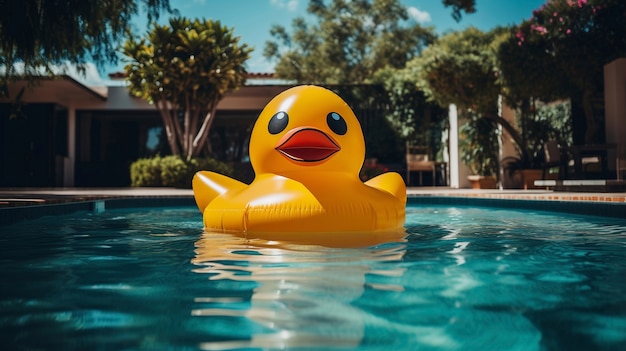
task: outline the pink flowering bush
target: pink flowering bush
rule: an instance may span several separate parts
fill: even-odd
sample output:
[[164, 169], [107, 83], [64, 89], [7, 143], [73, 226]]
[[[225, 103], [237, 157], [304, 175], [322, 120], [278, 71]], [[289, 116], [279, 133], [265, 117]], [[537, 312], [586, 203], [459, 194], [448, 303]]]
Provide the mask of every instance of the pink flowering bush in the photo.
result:
[[[506, 59], [514, 61], [516, 66], [522, 67], [523, 74], [510, 71], [505, 73], [506, 79], [513, 80], [519, 85], [530, 80], [531, 85], [525, 87], [526, 93], [533, 92], [529, 97], [538, 97], [547, 101], [543, 95], [553, 98], [574, 98], [581, 102], [583, 122], [576, 124], [584, 127], [584, 142], [590, 143], [602, 141], [600, 124], [603, 116], [601, 111], [594, 109], [593, 98], [603, 93], [603, 66], [619, 57], [626, 57], [626, 0], [549, 0], [533, 12], [531, 18], [521, 23], [509, 42], [513, 47], [500, 51], [505, 53]], [[523, 61], [514, 57], [524, 57]]]
[[[578, 36], [591, 37], [601, 34], [607, 34], [623, 38], [624, 28], [619, 32], [620, 26], [625, 23], [626, 14], [624, 0], [548, 0], [544, 5], [533, 11], [531, 18], [522, 23], [517, 33], [518, 45], [522, 45], [529, 36], [536, 35], [543, 36], [552, 41]], [[610, 30], [611, 26], [619, 31], [617, 32]], [[606, 38], [612, 40], [618, 38]]]

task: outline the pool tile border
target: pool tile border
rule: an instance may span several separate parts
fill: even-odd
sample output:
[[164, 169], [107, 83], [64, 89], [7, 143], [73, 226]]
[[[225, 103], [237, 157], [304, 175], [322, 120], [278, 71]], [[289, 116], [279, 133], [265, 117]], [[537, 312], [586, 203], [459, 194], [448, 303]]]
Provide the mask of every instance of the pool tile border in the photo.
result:
[[[533, 193], [519, 193], [451, 192], [418, 192], [412, 191], [407, 194], [407, 203], [411, 205], [449, 205], [472, 206], [486, 206], [504, 208], [548, 211], [621, 218], [626, 219], [626, 193], [622, 195], [583, 194]], [[65, 215], [80, 211], [100, 212], [108, 209], [144, 207], [195, 206], [195, 201], [192, 195], [157, 196], [111, 197], [94, 197], [87, 200], [82, 199], [76, 202], [51, 203], [38, 205], [10, 207], [0, 207], [0, 227], [23, 221], [51, 215]]]
[[0, 227], [20, 222], [45, 216], [52, 216], [65, 215], [80, 211], [101, 212], [105, 210], [138, 207], [160, 207], [183, 206], [196, 206], [193, 196], [186, 196], [162, 197], [156, 196], [154, 197], [107, 198], [88, 200], [90, 201], [70, 202], [37, 205], [0, 208]]
[[614, 198], [609, 197], [610, 201], [603, 201], [602, 197], [590, 196], [579, 196], [575, 195], [569, 196], [539, 195], [519, 196], [492, 194], [495, 196], [474, 196], [465, 194], [463, 195], [422, 195], [412, 194], [407, 197], [407, 203], [411, 205], [427, 204], [436, 205], [447, 205], [476, 206], [545, 211], [571, 213], [576, 214], [609, 217], [614, 217], [626, 219], [626, 201], [614, 201]]

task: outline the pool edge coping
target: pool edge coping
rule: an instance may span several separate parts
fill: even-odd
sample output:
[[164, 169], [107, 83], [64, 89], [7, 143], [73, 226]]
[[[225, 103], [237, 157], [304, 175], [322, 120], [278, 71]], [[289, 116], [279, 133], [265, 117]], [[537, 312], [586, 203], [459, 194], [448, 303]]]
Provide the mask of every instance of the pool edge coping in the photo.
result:
[[521, 198], [505, 197], [484, 197], [460, 195], [413, 195], [407, 197], [407, 205], [437, 205], [490, 207], [510, 209], [531, 210], [566, 213], [626, 219], [626, 202], [606, 202], [585, 200], [587, 201], [563, 199], [548, 199], [536, 197]]
[[[626, 202], [594, 200], [598, 195], [559, 195], [552, 193], [536, 193], [532, 194], [514, 193], [479, 193], [475, 192], [459, 193], [423, 193], [407, 192], [407, 205], [449, 205], [491, 207], [515, 209], [536, 210], [608, 217], [626, 218]], [[112, 209], [140, 207], [154, 207], [195, 206], [195, 201], [193, 195], [136, 195], [134, 196], [93, 196], [87, 199], [11, 207], [0, 207], [0, 227], [28, 220], [50, 215], [65, 215], [80, 211], [100, 212]]]
[[31, 205], [7, 207], [0, 207], [0, 227], [46, 216], [59, 215], [66, 215], [81, 211], [85, 211], [99, 213], [108, 210], [138, 207], [191, 207], [196, 206], [194, 196], [180, 195], [168, 196], [107, 196], [99, 197], [95, 196], [88, 199], [81, 199], [77, 201], [73, 201], [55, 202]]

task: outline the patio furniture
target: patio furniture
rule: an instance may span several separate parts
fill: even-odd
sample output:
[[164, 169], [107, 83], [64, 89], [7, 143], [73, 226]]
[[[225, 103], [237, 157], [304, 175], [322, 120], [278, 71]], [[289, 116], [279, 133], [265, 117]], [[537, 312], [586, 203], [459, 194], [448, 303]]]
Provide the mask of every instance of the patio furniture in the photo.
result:
[[608, 160], [608, 151], [617, 148], [617, 144], [611, 143], [607, 144], [591, 144], [577, 145], [569, 147], [568, 150], [571, 154], [573, 163], [575, 179], [587, 179], [589, 176], [589, 167], [593, 165], [598, 166], [600, 171], [603, 176], [607, 174], [608, 166], [607, 168]]
[[436, 182], [436, 170], [437, 166], [435, 161], [430, 161], [428, 154], [428, 148], [419, 146], [413, 146], [407, 145], [406, 153], [407, 173], [406, 180], [407, 178], [407, 185], [410, 185], [410, 180], [411, 172], [419, 172], [419, 185], [421, 186], [423, 183], [423, 177], [422, 172], [432, 172], [432, 185], [435, 186]]
[[546, 174], [550, 169], [558, 167], [559, 168], [558, 175], [557, 179], [563, 179], [567, 172], [566, 165], [562, 156], [562, 151], [557, 141], [554, 140], [544, 143], [544, 150], [545, 160], [542, 169], [542, 178], [540, 179], [546, 180]]

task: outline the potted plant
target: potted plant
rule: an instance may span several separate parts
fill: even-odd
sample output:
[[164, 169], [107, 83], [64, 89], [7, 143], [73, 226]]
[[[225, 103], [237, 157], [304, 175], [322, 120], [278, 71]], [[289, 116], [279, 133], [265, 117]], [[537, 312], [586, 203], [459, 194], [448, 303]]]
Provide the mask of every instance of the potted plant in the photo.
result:
[[459, 137], [460, 155], [463, 162], [470, 168], [472, 175], [468, 176], [468, 180], [472, 183], [472, 188], [487, 188], [492, 189], [496, 188], [499, 164], [498, 160], [499, 156], [499, 146], [497, 128], [496, 123], [491, 120], [480, 118], [471, 118], [468, 122], [460, 127], [459, 132]]

